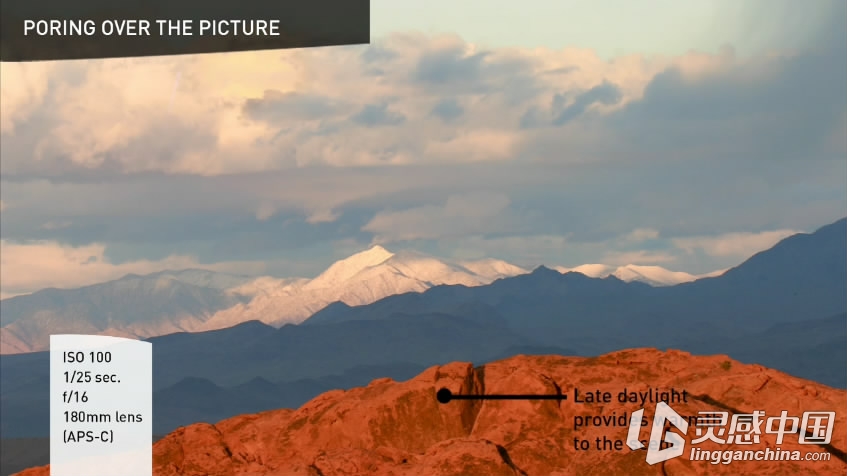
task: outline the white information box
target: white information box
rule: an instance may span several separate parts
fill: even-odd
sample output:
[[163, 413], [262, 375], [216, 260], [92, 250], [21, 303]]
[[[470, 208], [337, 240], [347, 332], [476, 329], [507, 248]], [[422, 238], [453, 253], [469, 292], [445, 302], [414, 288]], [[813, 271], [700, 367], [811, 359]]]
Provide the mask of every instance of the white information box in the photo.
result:
[[152, 476], [152, 343], [108, 336], [86, 335], [50, 335], [50, 476]]

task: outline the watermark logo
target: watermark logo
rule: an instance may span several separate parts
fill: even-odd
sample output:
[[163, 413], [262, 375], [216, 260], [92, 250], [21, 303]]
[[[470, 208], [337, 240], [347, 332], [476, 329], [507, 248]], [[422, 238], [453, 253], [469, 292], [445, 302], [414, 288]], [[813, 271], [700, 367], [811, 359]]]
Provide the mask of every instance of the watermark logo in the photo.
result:
[[[670, 423], [681, 431], [685, 435], [688, 430], [688, 421], [684, 419], [674, 410], [664, 402], [659, 402], [656, 406], [656, 410], [647, 451], [646, 462], [651, 465], [681, 456], [684, 452], [685, 440], [680, 435], [666, 431], [665, 426], [666, 422]], [[627, 446], [633, 450], [644, 449], [644, 444], [638, 439], [643, 417], [644, 408], [632, 413], [627, 438]], [[668, 443], [670, 447], [661, 448], [663, 440]]]
[[[834, 426], [835, 412], [813, 411], [804, 412], [802, 418], [790, 416], [783, 410], [780, 415], [764, 419], [765, 411], [757, 411], [747, 414], [735, 414], [730, 417], [729, 412], [699, 412], [695, 420], [695, 438], [690, 441], [692, 446], [708, 441], [723, 445], [746, 445], [759, 444], [762, 434], [776, 434], [776, 445], [782, 444], [786, 434], [798, 434], [798, 444], [823, 445], [830, 443]], [[646, 462], [651, 465], [682, 456], [685, 450], [685, 439], [689, 426], [689, 420], [681, 416], [665, 402], [658, 402], [647, 447]], [[766, 450], [762, 451], [704, 451], [692, 447], [690, 454], [692, 460], [711, 460], [716, 464], [721, 461], [727, 464], [734, 460], [827, 460], [830, 453], [808, 453], [802, 458], [799, 451]], [[644, 450], [645, 443], [639, 439], [643, 418], [644, 408], [631, 413], [626, 445], [632, 450]], [[676, 428], [681, 434], [672, 432], [668, 425]]]

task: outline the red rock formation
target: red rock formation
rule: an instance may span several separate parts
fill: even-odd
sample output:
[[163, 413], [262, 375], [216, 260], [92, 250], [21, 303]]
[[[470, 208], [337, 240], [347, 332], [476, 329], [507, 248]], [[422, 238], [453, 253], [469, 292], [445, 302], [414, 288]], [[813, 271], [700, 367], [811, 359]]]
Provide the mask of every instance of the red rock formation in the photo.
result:
[[[846, 474], [847, 424], [847, 393], [755, 365], [744, 365], [722, 356], [696, 357], [684, 352], [643, 349], [618, 352], [595, 358], [518, 356], [475, 369], [465, 362], [433, 367], [407, 382], [378, 379], [366, 387], [325, 393], [296, 410], [280, 410], [231, 418], [215, 425], [195, 424], [175, 431], [154, 445], [154, 473], [158, 476], [300, 475], [307, 476], [375, 475], [388, 476], [455, 475], [514, 476], [619, 475], [782, 474], [827, 475]], [[798, 434], [788, 434], [779, 446], [774, 434], [762, 434], [760, 444], [744, 445], [698, 444], [697, 449], [734, 451], [774, 449], [807, 452], [830, 452], [830, 461], [734, 461], [727, 465], [689, 459], [696, 428], [689, 426], [683, 456], [650, 466], [645, 462], [646, 451], [595, 449], [596, 438], [626, 441], [630, 413], [644, 407], [644, 417], [651, 425], [656, 403], [621, 403], [616, 399], [620, 391], [643, 391], [658, 387], [661, 392], [673, 388], [686, 392], [688, 402], [668, 402], [681, 416], [694, 416], [700, 411], [765, 412], [765, 419], [786, 410], [790, 416], [801, 416], [804, 411], [837, 411], [831, 444], [827, 447], [798, 444]], [[436, 391], [444, 386], [456, 394], [562, 394], [569, 398], [563, 401], [484, 401], [454, 400], [442, 405], [436, 401]], [[624, 425], [574, 428], [576, 416], [623, 416]], [[581, 403], [575, 401], [575, 390], [583, 397], [598, 390], [611, 393], [611, 402]], [[23, 471], [19, 476], [48, 476], [47, 466]], [[591, 450], [575, 450], [573, 439], [588, 440]], [[650, 426], [645, 426], [639, 438], [649, 440]]]

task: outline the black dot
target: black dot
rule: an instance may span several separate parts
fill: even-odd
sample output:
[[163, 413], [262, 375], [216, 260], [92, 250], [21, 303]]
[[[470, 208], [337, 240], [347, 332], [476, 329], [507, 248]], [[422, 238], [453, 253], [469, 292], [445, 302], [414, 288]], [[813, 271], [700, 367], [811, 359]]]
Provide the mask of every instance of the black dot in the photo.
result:
[[440, 403], [445, 404], [449, 402], [452, 398], [452, 393], [449, 389], [445, 388], [441, 388], [437, 393], [437, 399]]

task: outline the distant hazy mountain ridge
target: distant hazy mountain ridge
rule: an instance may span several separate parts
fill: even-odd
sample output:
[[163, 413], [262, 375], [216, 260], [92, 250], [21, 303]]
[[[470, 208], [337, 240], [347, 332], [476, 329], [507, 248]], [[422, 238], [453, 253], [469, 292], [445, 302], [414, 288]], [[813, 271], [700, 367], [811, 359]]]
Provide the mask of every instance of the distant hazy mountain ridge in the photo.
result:
[[558, 267], [552, 268], [561, 273], [574, 272], [580, 273], [590, 277], [599, 278], [614, 276], [625, 282], [641, 282], [655, 286], [669, 286], [693, 281], [705, 277], [711, 277], [721, 274], [723, 270], [701, 275], [694, 275], [683, 272], [672, 271], [658, 266], [631, 265], [616, 267], [600, 264], [585, 264], [574, 268]]
[[[100, 334], [124, 337], [145, 337], [183, 331], [194, 331], [217, 310], [228, 308], [248, 298], [206, 286], [222, 285], [220, 280], [227, 277], [207, 275], [205, 286], [191, 284], [203, 276], [199, 273], [158, 273], [146, 276], [129, 275], [118, 280], [71, 290], [47, 289], [25, 296], [18, 296], [0, 301], [0, 349], [4, 354], [45, 350], [49, 347], [49, 335], [65, 333]], [[179, 274], [183, 274], [186, 281], [179, 280]]]
[[250, 320], [257, 320], [277, 327], [289, 323], [298, 324], [335, 301], [351, 305], [362, 305], [371, 303], [388, 296], [410, 292], [421, 292], [434, 286], [445, 284], [459, 284], [467, 286], [477, 286], [487, 284], [497, 279], [527, 273], [525, 269], [497, 260], [453, 264], [414, 252], [393, 253], [380, 246], [376, 246], [335, 263], [314, 279], [284, 286], [273, 292], [257, 296], [249, 302], [218, 312], [202, 326], [207, 330], [226, 328]]
[[[640, 282], [627, 282], [613, 275], [598, 279], [575, 272], [562, 273], [545, 267], [480, 286], [438, 285], [421, 292], [398, 293], [365, 305], [330, 304], [299, 325], [273, 327], [256, 320], [209, 332], [185, 332], [150, 338], [153, 346], [156, 431], [167, 431], [187, 423], [179, 415], [209, 421], [247, 411], [262, 411], [284, 404], [299, 404], [329, 388], [346, 388], [374, 375], [405, 380], [409, 370], [451, 361], [482, 363], [519, 354], [595, 355], [634, 347], [674, 348], [702, 354], [724, 354], [746, 363], [755, 363], [838, 388], [847, 388], [844, 366], [847, 356], [847, 221], [843, 220], [812, 233], [791, 236], [721, 275], [672, 286], [653, 286]], [[49, 356], [48, 352], [4, 356], [0, 363], [0, 428], [6, 435], [41, 436], [49, 434]], [[384, 270], [410, 270], [430, 262], [419, 255], [387, 256], [377, 250], [376, 257], [340, 264], [324, 277], [338, 286]], [[325, 378], [353, 373], [360, 377], [335, 380]], [[354, 372], [354, 368], [378, 371]]]
[[[451, 262], [411, 251], [394, 253], [380, 246], [375, 246], [334, 263], [314, 279], [241, 276], [204, 270], [165, 271], [144, 276], [129, 275], [117, 280], [76, 289], [45, 289], [29, 295], [18, 296], [0, 301], [0, 353], [7, 354], [47, 350], [50, 334], [61, 333], [99, 334], [136, 338], [146, 338], [178, 332], [194, 332], [226, 328], [254, 320], [276, 327], [288, 324], [299, 324], [334, 303], [355, 306], [368, 305], [386, 297], [408, 293], [420, 293], [438, 285], [459, 285], [474, 287], [489, 284], [499, 279], [528, 274], [528, 270], [497, 259]], [[591, 263], [573, 268], [555, 267], [559, 273], [577, 272], [590, 277], [615, 277], [625, 282], [640, 282], [655, 286], [669, 286], [690, 282], [702, 277], [653, 266], [630, 265], [615, 267]]]
[[394, 294], [423, 291], [440, 284], [484, 285], [500, 278], [526, 273], [525, 269], [494, 259], [460, 263], [450, 263], [414, 252], [392, 253], [378, 245], [333, 264], [314, 279], [240, 276], [203, 270], [164, 271], [145, 276], [129, 275], [115, 281], [69, 290], [49, 289], [0, 301], [0, 353], [7, 354], [47, 350], [51, 333], [85, 333], [137, 338], [146, 338], [178, 332], [193, 332], [230, 327], [251, 320], [258, 320], [277, 327], [289, 323], [299, 323], [333, 302], [342, 302], [349, 305], [364, 305]]

